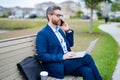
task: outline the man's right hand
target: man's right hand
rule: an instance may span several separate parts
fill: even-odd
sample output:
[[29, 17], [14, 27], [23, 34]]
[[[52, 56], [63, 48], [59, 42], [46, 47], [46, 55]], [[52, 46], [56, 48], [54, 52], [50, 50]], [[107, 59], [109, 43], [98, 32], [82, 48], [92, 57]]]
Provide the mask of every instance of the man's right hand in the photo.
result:
[[70, 58], [74, 58], [75, 57], [75, 53], [73, 52], [68, 52], [67, 54], [66, 52], [63, 56], [63, 60], [70, 59]]

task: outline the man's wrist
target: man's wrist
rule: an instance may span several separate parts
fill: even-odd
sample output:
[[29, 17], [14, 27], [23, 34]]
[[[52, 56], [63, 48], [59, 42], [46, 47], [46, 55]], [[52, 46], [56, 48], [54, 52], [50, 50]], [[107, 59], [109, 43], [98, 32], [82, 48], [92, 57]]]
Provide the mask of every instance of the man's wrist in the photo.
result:
[[67, 30], [65, 30], [65, 32], [69, 32], [71, 30], [69, 29]]
[[66, 30], [65, 32], [69, 33], [73, 31], [70, 29]]

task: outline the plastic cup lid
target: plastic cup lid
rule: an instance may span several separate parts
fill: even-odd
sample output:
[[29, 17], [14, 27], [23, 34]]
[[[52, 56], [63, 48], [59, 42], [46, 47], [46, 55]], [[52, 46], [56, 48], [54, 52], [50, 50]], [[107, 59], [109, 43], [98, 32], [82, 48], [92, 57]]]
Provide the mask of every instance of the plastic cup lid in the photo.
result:
[[40, 75], [47, 76], [48, 74], [48, 72], [46, 71], [42, 71], [40, 74]]

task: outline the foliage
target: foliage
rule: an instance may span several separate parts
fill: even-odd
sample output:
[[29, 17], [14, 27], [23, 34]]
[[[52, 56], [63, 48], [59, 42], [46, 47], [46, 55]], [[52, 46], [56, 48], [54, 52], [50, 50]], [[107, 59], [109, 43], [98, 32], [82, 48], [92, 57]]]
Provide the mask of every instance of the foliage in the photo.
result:
[[96, 11], [101, 12], [101, 7], [99, 3], [95, 8]]
[[101, 12], [97, 12], [97, 15], [99, 20], [103, 19]]
[[109, 21], [114, 22], [120, 22], [120, 18], [112, 18], [114, 19], [110, 19]]
[[9, 15], [7, 14], [2, 14], [4, 15], [0, 16], [0, 18], [8, 18]]
[[113, 2], [111, 6], [111, 11], [116, 12], [116, 11], [120, 11], [120, 2]]
[[90, 8], [95, 9], [97, 5], [101, 2], [106, 2], [111, 3], [113, 1], [111, 0], [84, 0], [86, 4], [86, 6]]
[[81, 11], [77, 11], [76, 14], [77, 17], [81, 18], [81, 15], [84, 13]]
[[86, 6], [92, 9], [95, 9], [96, 5], [97, 5], [104, 0], [85, 0]]
[[109, 2], [113, 2], [110, 0], [84, 0], [86, 4], [86, 6], [90, 8], [91, 10], [91, 14], [90, 18], [91, 16], [90, 21], [90, 27], [89, 32], [92, 33], [93, 21], [93, 11], [97, 5], [101, 2], [105, 1]]

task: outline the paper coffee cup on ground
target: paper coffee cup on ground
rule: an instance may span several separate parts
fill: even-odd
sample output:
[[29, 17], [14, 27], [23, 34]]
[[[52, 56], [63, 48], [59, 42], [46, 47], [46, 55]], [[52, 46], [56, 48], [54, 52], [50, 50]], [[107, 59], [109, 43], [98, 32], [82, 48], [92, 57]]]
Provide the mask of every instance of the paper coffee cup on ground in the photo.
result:
[[40, 71], [41, 80], [47, 80], [48, 76], [48, 72], [46, 71], [42, 71], [41, 73]]

